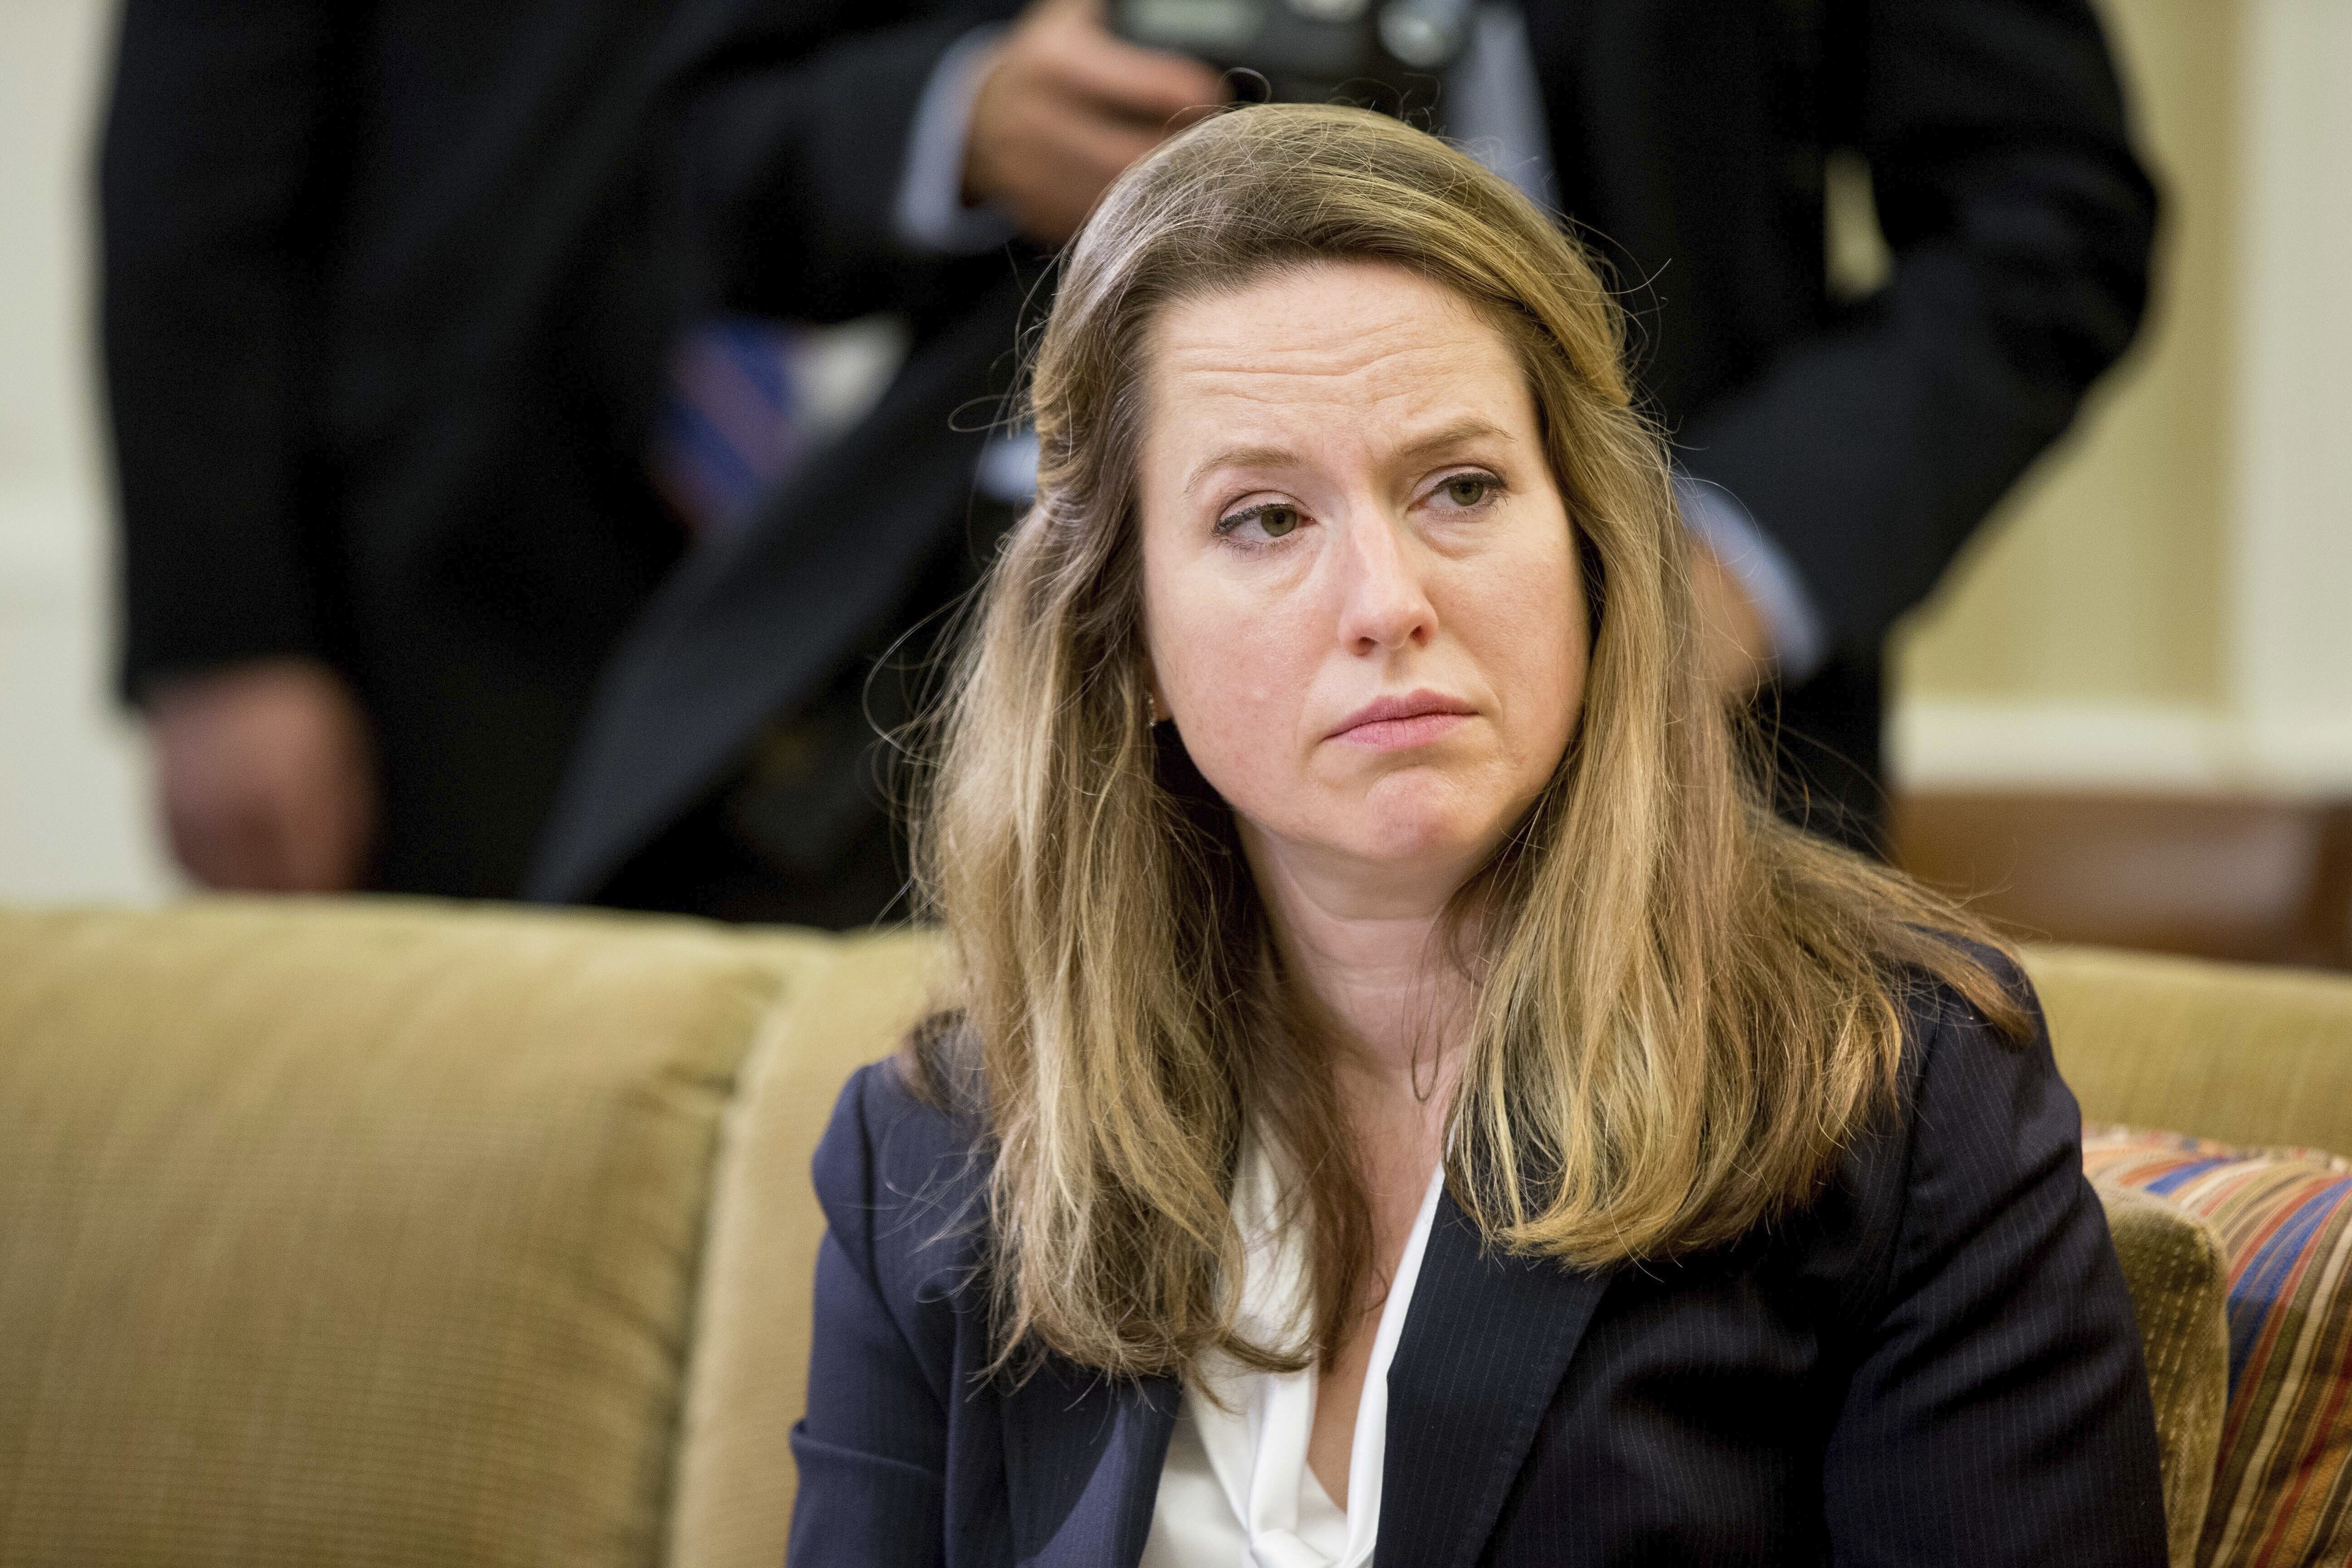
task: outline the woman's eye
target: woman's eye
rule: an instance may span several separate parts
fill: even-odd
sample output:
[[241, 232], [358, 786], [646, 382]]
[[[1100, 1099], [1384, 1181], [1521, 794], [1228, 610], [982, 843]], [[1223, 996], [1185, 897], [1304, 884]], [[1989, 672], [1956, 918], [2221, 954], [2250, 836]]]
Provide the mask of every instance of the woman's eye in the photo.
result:
[[1442, 493], [1455, 506], [1463, 508], [1474, 507], [1486, 500], [1498, 486], [1498, 482], [1489, 476], [1475, 474], [1462, 474], [1449, 479], [1441, 485]]
[[1231, 535], [1255, 523], [1265, 538], [1277, 540], [1294, 531], [1300, 522], [1299, 511], [1294, 507], [1276, 502], [1246, 509], [1222, 520], [1216, 528], [1219, 534]]

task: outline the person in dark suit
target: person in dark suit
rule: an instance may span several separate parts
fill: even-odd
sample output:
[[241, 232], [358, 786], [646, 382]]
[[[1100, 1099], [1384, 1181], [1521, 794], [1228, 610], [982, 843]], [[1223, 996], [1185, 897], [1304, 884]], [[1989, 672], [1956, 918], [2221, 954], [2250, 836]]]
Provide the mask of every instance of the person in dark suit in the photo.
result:
[[[747, 5], [717, 0], [677, 45], [679, 97], [690, 104], [681, 141], [712, 306], [751, 315], [832, 324], [884, 310], [902, 314], [908, 345], [898, 374], [866, 414], [767, 493], [749, 524], [694, 553], [617, 651], [527, 882], [530, 896], [839, 927], [863, 924], [903, 904], [904, 853], [876, 761], [876, 731], [905, 721], [918, 704], [923, 637], [964, 591], [1013, 510], [1004, 496], [975, 492], [974, 477], [1011, 384], [1024, 301], [1040, 288], [1049, 247], [1066, 239], [1101, 187], [1223, 86], [1205, 66], [1112, 40], [1082, 5], [1044, 8], [1008, 38], [1013, 0], [896, 0], [887, 5]], [[971, 187], [962, 132], [970, 124], [973, 157], [997, 156], [994, 182]], [[857, 525], [842, 527], [843, 496], [856, 497]]]
[[924, 891], [957, 956], [946, 1007], [845, 1089], [814, 1164], [825, 1212], [791, 1558], [806, 1565], [1582, 1563], [2161, 1564], [2167, 1552], [2153, 1413], [2131, 1301], [2079, 1156], [2079, 1123], [2023, 975], [1964, 915], [1872, 861], [1781, 821], [1743, 769], [1707, 654], [1667, 452], [1636, 409], [1614, 307], [1580, 251], [1519, 191], [1435, 138], [1366, 110], [1280, 105], [1222, 113], [1147, 156], [1115, 183], [1067, 253], [1033, 376], [1041, 490], [991, 567], [945, 702], [917, 846]]
[[[1724, 685], [1749, 689], [1787, 763], [1783, 808], [1852, 843], [1874, 844], [1881, 820], [1882, 640], [2019, 473], [2066, 426], [2085, 389], [2129, 342], [2143, 308], [2155, 197], [2128, 145], [2119, 89], [2095, 18], [2079, 0], [1704, 6], [1601, 0], [1494, 14], [1441, 91], [1435, 116], [1568, 214], [1631, 295], [1645, 399], [1675, 438], [1687, 511], [1711, 547], [1698, 559]], [[713, 47], [697, 145], [711, 250], [740, 301], [774, 313], [828, 319], [895, 305], [916, 312], [915, 345], [899, 383], [864, 424], [772, 494], [738, 546], [682, 573], [619, 653], [534, 867], [532, 895], [856, 924], [893, 906], [905, 877], [871, 769], [872, 724], [899, 716], [896, 678], [866, 684], [882, 654], [954, 600], [1013, 512], [973, 482], [990, 412], [1002, 406], [1033, 249], [1061, 243], [1114, 174], [1223, 86], [1109, 37], [1095, 5], [1048, 0], [1003, 30], [1009, 6], [917, 3], [847, 18], [809, 8], [795, 29]], [[1841, 298], [1823, 257], [1829, 170], [1865, 167], [1894, 265], [1883, 289]], [[931, 142], [931, 163], [961, 172], [962, 211], [927, 225], [902, 221]], [[856, 486], [863, 523], [852, 541], [830, 523], [843, 485]]]
[[123, 683], [153, 728], [163, 809], [179, 860], [200, 881], [228, 888], [327, 890], [356, 887], [496, 897], [515, 893], [604, 657], [680, 556], [681, 531], [647, 480], [647, 443], [687, 283], [667, 137], [658, 132], [669, 0], [341, 6], [289, 0], [226, 6], [129, 0], [122, 16], [100, 170], [104, 346], [122, 519]]

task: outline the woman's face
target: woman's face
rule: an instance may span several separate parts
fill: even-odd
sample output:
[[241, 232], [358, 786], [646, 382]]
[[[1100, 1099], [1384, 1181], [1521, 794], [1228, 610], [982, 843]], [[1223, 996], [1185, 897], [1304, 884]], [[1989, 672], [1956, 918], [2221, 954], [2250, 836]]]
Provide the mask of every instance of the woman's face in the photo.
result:
[[1155, 692], [1202, 773], [1234, 810], [1259, 872], [1319, 885], [1367, 914], [1441, 900], [1462, 884], [1531, 805], [1563, 755], [1582, 700], [1588, 634], [1576, 552], [1563, 500], [1546, 458], [1533, 397], [1509, 344], [1445, 287], [1389, 264], [1324, 262], [1281, 271], [1241, 290], [1170, 306], [1150, 331], [1141, 488], [1146, 632]]

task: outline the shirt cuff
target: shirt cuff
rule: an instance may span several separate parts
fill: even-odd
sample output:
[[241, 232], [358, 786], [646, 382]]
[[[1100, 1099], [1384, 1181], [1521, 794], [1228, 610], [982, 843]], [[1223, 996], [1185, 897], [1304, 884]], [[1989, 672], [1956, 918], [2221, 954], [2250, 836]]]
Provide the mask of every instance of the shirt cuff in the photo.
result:
[[1026, 426], [992, 436], [983, 448], [974, 475], [978, 490], [988, 498], [1015, 508], [1026, 508], [1035, 500], [1040, 447], [1034, 426]]
[[1675, 479], [1675, 492], [1685, 525], [1717, 555], [1754, 604], [1771, 639], [1775, 666], [1783, 683], [1799, 684], [1821, 668], [1828, 655], [1826, 633], [1817, 609], [1796, 569], [1736, 497], [1720, 486], [1683, 474]]
[[972, 108], [984, 74], [981, 68], [987, 52], [1006, 29], [992, 24], [967, 31], [942, 55], [927, 81], [911, 128], [907, 162], [894, 207], [894, 227], [900, 241], [914, 249], [949, 255], [976, 255], [1012, 240], [1018, 228], [1009, 215], [994, 205], [969, 206], [962, 199], [963, 170]]

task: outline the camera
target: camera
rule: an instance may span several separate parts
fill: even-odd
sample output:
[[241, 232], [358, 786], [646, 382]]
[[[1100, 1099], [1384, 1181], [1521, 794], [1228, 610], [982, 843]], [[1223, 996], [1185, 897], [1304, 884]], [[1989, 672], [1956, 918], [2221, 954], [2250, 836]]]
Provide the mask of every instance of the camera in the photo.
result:
[[[1241, 96], [1291, 102], [1347, 101], [1400, 114], [1433, 104], [1438, 77], [1458, 58], [1468, 42], [1477, 0], [1112, 0], [1110, 25], [1117, 35], [1143, 46], [1192, 56], [1220, 68], [1240, 74]], [[1253, 77], [1264, 83], [1260, 93], [1250, 92]]]

